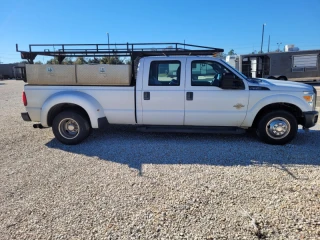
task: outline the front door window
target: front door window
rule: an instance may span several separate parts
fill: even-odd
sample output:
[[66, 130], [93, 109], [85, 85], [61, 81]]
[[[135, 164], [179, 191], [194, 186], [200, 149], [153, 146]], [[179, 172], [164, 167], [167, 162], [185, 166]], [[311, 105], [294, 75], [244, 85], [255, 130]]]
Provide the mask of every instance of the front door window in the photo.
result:
[[222, 89], [243, 89], [245, 88], [242, 80], [227, 68], [221, 64], [217, 62], [209, 61], [192, 61], [191, 82], [191, 86], [214, 86], [218, 87]]

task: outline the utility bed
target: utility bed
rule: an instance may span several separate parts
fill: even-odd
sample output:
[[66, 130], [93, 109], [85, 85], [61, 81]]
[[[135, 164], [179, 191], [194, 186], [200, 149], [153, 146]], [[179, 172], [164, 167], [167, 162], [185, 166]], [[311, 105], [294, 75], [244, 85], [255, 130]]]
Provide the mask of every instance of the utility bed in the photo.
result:
[[131, 80], [132, 76], [131, 71], [131, 65], [115, 65], [105, 64], [87, 65], [89, 64], [81, 65], [51, 65], [27, 64], [26, 67], [27, 83], [35, 85], [102, 85], [115, 85], [119, 86], [123, 85], [126, 86], [130, 85]]

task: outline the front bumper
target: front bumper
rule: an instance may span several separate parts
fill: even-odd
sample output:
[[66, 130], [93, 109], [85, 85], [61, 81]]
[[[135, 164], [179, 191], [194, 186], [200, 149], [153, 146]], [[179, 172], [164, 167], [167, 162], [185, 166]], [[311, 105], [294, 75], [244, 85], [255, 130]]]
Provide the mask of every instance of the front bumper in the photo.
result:
[[24, 121], [31, 121], [31, 119], [28, 113], [29, 112], [25, 112], [21, 113], [21, 116]]
[[317, 124], [318, 118], [318, 111], [307, 111], [309, 112], [304, 112], [302, 113], [304, 118], [304, 122], [303, 127], [305, 128], [309, 128], [315, 126], [316, 122]]

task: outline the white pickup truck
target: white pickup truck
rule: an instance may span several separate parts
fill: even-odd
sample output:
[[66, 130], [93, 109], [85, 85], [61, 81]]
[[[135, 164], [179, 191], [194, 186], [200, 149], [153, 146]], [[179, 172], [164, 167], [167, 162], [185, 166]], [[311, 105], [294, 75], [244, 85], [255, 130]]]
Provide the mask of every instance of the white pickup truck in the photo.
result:
[[[144, 51], [144, 55], [139, 52], [137, 70], [133, 66], [128, 85], [94, 83], [89, 81], [91, 77], [87, 76], [87, 81], [79, 86], [80, 76], [76, 76], [75, 84], [56, 83], [50, 84], [41, 84], [40, 74], [33, 85], [28, 79], [34, 73], [26, 67], [26, 79], [29, 83], [24, 86], [23, 101], [27, 111], [21, 114], [25, 121], [37, 122], [34, 127], [51, 127], [56, 138], [64, 144], [78, 144], [89, 136], [92, 128], [104, 128], [111, 124], [118, 124], [135, 125], [145, 131], [152, 131], [242, 133], [249, 129], [255, 129], [261, 140], [270, 144], [285, 144], [291, 141], [296, 135], [299, 124], [308, 129], [317, 123], [318, 115], [316, 108], [316, 91], [314, 87], [301, 83], [286, 81], [248, 78], [221, 59], [206, 55], [212, 55], [213, 49], [199, 51], [182, 48]], [[100, 75], [112, 70], [112, 65], [97, 65]], [[20, 51], [22, 56], [32, 62], [32, 52], [26, 52]], [[50, 74], [55, 71], [55, 65], [42, 65]], [[64, 56], [69, 56], [64, 45]], [[103, 53], [111, 53], [106, 48]], [[129, 52], [133, 52], [132, 48], [127, 48]], [[62, 76], [65, 80], [69, 76]], [[83, 52], [81, 56], [87, 56]]]

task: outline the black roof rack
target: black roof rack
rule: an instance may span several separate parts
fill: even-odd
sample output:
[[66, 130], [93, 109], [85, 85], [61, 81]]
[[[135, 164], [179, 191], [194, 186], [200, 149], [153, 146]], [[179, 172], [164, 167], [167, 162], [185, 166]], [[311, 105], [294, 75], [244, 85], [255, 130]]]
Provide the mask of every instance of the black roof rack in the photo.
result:
[[18, 50], [18, 44], [16, 44], [16, 51], [21, 53], [21, 59], [27, 59], [29, 63], [33, 63], [33, 62], [37, 55], [57, 57], [60, 64], [63, 61], [65, 57], [106, 57], [104, 56], [130, 57], [133, 61], [136, 57], [153, 56], [187, 55], [214, 55], [225, 50], [224, 49], [182, 43], [126, 43], [122, 44], [29, 44], [29, 51]]

